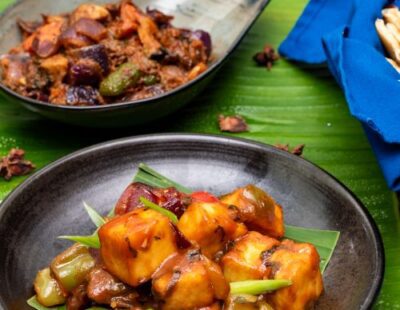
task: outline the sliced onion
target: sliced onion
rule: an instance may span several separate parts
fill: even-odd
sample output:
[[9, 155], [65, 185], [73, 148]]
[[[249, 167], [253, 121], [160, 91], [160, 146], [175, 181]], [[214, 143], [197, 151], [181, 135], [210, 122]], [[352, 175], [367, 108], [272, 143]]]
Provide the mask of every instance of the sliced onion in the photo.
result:
[[197, 30], [192, 32], [192, 37], [193, 37], [201, 41], [202, 41], [206, 48], [206, 52], [208, 56], [210, 56], [212, 51], [212, 40], [210, 35], [208, 32], [201, 30]]
[[100, 23], [94, 20], [87, 18], [81, 18], [73, 26], [77, 33], [85, 36], [96, 42], [98, 42], [107, 37], [107, 31], [105, 27]]

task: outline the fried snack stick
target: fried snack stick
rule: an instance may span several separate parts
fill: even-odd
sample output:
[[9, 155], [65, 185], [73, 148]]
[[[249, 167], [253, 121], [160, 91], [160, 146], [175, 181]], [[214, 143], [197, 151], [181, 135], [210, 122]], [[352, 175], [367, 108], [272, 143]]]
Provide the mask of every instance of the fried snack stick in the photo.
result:
[[396, 38], [392, 33], [387, 27], [382, 19], [377, 19], [375, 23], [376, 29], [381, 40], [387, 51], [392, 59], [398, 64], [400, 64], [400, 45], [399, 41], [396, 40]]
[[394, 8], [389, 8], [382, 10], [382, 14], [384, 19], [386, 23], [390, 23], [394, 25], [399, 31], [400, 29], [400, 12], [398, 8], [396, 7], [392, 7]]
[[386, 26], [386, 27], [397, 41], [400, 42], [400, 31], [395, 25], [391, 23], [387, 23]]
[[389, 58], [386, 58], [387, 61], [395, 68], [398, 73], [400, 73], [400, 66], [393, 60]]

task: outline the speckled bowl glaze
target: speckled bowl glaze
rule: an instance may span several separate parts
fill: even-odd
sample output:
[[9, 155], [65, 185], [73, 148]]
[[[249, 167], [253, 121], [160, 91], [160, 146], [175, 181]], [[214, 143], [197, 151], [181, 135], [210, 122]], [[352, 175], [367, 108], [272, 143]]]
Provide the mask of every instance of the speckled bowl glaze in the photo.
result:
[[[189, 102], [201, 92], [235, 49], [258, 17], [269, 2], [269, 0], [238, 0], [234, 1], [226, 0], [219, 1], [213, 0], [204, 0], [200, 1], [190, 0], [135, 0], [134, 2], [142, 8], [150, 7], [158, 9], [175, 17], [173, 24], [179, 27], [194, 29], [202, 29], [209, 32], [213, 40], [213, 61], [208, 70], [197, 78], [171, 91], [156, 97], [131, 102], [117, 103], [109, 105], [84, 107], [60, 106], [34, 100], [22, 96], [10, 90], [0, 83], [0, 94], [10, 101], [21, 104], [30, 110], [57, 121], [76, 125], [94, 127], [120, 127], [134, 125], [140, 125], [165, 116], [177, 110]], [[0, 17], [0, 54], [8, 53], [9, 49], [19, 44], [21, 36], [15, 20], [19, 17], [26, 20], [40, 19], [41, 13], [50, 14], [69, 12], [81, 3], [89, 2], [86, 0], [17, 0], [15, 4], [5, 11]], [[119, 1], [115, 0], [91, 0], [90, 2], [102, 4]]]
[[133, 137], [97, 145], [72, 154], [50, 165], [33, 175], [5, 199], [0, 210], [0, 304], [5, 309], [28, 309], [25, 300], [32, 295], [32, 283], [37, 271], [48, 265], [54, 256], [68, 246], [69, 242], [57, 239], [58, 235], [73, 234], [90, 234], [94, 228], [81, 205], [83, 200], [105, 214], [112, 208], [123, 191], [132, 180], [139, 163], [143, 162], [153, 167], [163, 174], [194, 190], [206, 190], [218, 194], [226, 193], [237, 187], [252, 183], [266, 190], [283, 206], [286, 223], [299, 226], [342, 231], [337, 248], [324, 275], [325, 291], [315, 309], [369, 309], [378, 293], [382, 282], [384, 266], [384, 253], [379, 233], [371, 217], [361, 203], [341, 184], [330, 175], [303, 159], [269, 146], [243, 140], [201, 135], [170, 134]]

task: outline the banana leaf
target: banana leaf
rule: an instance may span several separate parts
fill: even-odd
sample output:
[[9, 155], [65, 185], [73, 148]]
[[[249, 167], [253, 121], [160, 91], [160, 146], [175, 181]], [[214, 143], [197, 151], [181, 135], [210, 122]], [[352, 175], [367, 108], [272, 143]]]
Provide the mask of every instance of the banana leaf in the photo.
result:
[[[304, 157], [330, 172], [350, 188], [364, 203], [376, 221], [383, 237], [386, 257], [386, 273], [382, 290], [375, 306], [376, 309], [394, 309], [400, 307], [400, 226], [397, 197], [388, 190], [368, 142], [359, 123], [351, 117], [342, 94], [326, 67], [319, 67], [293, 64], [281, 59], [270, 72], [263, 68], [256, 67], [251, 58], [255, 52], [261, 50], [267, 41], [277, 47], [290, 30], [306, 4], [308, 0], [280, 0], [273, 1], [207, 90], [187, 107], [167, 119], [150, 124], [138, 129], [133, 128], [121, 130], [94, 130], [70, 127], [50, 122], [0, 98], [0, 155], [6, 154], [11, 147], [19, 146], [27, 151], [27, 156], [40, 168], [66, 154], [85, 146], [107, 140], [141, 133], [182, 131], [219, 134], [216, 119], [219, 113], [243, 115], [250, 127], [250, 131], [237, 136], [271, 144], [286, 143], [293, 145], [306, 143]], [[26, 178], [20, 177], [8, 182], [0, 180], [0, 200]], [[4, 8], [13, 2], [12, 0], [1, 0], [0, 8]]]

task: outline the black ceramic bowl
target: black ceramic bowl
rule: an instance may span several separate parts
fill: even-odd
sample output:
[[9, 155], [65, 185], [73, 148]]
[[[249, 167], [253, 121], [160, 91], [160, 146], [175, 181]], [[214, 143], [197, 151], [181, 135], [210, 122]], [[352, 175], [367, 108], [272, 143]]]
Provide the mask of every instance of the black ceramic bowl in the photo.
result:
[[[134, 2], [143, 8], [147, 6], [159, 9], [166, 13], [175, 16], [174, 25], [186, 28], [207, 30], [211, 35], [213, 40], [213, 52], [214, 60], [207, 71], [194, 80], [174, 90], [156, 97], [132, 102], [116, 103], [111, 105], [84, 107], [58, 106], [24, 97], [10, 90], [0, 83], [1, 92], [8, 100], [21, 104], [30, 110], [52, 119], [63, 122], [77, 125], [95, 127], [118, 127], [132, 125], [139, 125], [167, 115], [177, 110], [190, 101], [201, 92], [229, 56], [238, 45], [270, 0], [234, 1], [230, 2], [208, 1], [194, 2], [190, 0], [164, 1], [152, 0], [135, 0]], [[88, 2], [88, 0], [17, 0], [15, 4], [5, 11], [0, 17], [0, 54], [8, 53], [9, 49], [19, 44], [21, 36], [15, 20], [19, 17], [26, 20], [40, 19], [40, 14], [47, 14], [69, 12], [82, 3]], [[90, 2], [102, 4], [112, 2], [117, 0], [91, 0]]]
[[210, 136], [179, 135], [164, 135], [142, 136], [114, 141], [91, 147], [75, 153], [52, 164], [32, 176], [5, 199], [0, 210], [0, 304], [5, 309], [28, 309], [25, 300], [32, 295], [32, 283], [37, 271], [48, 265], [54, 256], [68, 246], [69, 242], [57, 239], [58, 235], [73, 234], [90, 234], [94, 228], [82, 206], [83, 199], [105, 215], [112, 208], [125, 188], [131, 182], [139, 162], [147, 163], [161, 173], [194, 190], [206, 190], [218, 194], [226, 193], [237, 187], [252, 183], [268, 191], [283, 207], [286, 224], [324, 229], [338, 230], [342, 233], [331, 261], [324, 274], [325, 291], [315, 309], [369, 309], [378, 293], [382, 282], [384, 266], [383, 248], [377, 228], [365, 208], [348, 190], [330, 175], [303, 159], [269, 146], [241, 140]]

